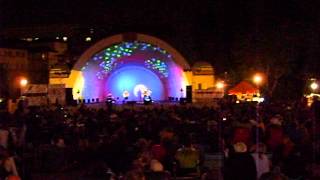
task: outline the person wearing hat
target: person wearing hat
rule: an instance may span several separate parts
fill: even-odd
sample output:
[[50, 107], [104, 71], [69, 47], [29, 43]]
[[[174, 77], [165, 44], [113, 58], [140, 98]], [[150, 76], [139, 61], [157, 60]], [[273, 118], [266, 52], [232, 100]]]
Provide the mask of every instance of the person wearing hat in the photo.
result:
[[226, 159], [224, 169], [224, 180], [256, 180], [257, 178], [257, 174], [256, 167], [254, 159], [251, 155], [247, 150], [247, 146], [242, 142], [238, 142], [233, 145], [234, 151], [234, 153], [232, 154]]
[[145, 174], [146, 180], [169, 180], [170, 178], [170, 173], [166, 171], [165, 171], [163, 166], [158, 160], [154, 159], [150, 161], [150, 171], [145, 172]]

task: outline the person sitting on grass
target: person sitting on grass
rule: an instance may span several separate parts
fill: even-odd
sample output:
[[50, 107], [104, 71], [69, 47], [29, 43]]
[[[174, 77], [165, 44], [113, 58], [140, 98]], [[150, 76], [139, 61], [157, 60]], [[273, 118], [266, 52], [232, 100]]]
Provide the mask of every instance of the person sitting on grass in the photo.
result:
[[179, 168], [178, 171], [178, 175], [182, 175], [183, 176], [196, 173], [198, 172], [198, 166], [200, 159], [200, 155], [199, 151], [195, 148], [193, 146], [190, 140], [187, 140], [184, 146], [178, 149], [175, 155], [175, 157], [178, 163]]

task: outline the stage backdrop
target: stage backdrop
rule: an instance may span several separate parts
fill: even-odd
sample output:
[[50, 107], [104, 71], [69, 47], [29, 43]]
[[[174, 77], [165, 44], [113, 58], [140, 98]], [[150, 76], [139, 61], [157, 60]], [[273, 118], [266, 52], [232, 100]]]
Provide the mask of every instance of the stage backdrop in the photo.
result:
[[165, 100], [169, 97], [178, 97], [185, 96], [186, 87], [190, 82], [183, 71], [190, 69], [189, 65], [181, 55], [181, 54], [162, 40], [150, 36], [139, 34], [135, 34], [126, 39], [126, 35], [117, 35], [100, 41], [85, 51], [78, 61], [75, 65], [67, 81], [64, 81], [67, 87], [73, 87], [73, 99], [90, 99], [95, 98], [104, 99], [110, 95], [122, 101], [124, 95], [129, 95], [128, 100], [141, 100], [143, 95], [148, 94], [155, 100]]

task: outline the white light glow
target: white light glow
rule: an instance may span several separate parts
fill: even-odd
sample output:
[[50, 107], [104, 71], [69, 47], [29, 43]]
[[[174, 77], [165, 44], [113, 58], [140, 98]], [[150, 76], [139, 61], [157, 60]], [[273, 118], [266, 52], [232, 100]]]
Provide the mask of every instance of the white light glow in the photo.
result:
[[310, 86], [311, 89], [313, 90], [317, 90], [319, 86], [316, 82], [313, 82]]
[[255, 76], [254, 74], [253, 80], [255, 84], [260, 84], [261, 83], [263, 79], [261, 75], [257, 74]]
[[223, 89], [225, 85], [224, 86], [224, 82], [218, 82], [216, 85], [217, 88], [219, 89]]
[[28, 80], [26, 79], [21, 79], [20, 81], [20, 85], [23, 87], [27, 85], [28, 84]]

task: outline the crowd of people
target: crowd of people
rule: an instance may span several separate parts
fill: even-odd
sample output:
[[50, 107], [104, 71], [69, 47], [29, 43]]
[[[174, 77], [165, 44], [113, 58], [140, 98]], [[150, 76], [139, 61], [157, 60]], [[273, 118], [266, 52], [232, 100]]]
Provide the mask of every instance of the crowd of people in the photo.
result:
[[59, 105], [42, 107], [19, 107], [13, 115], [5, 111], [1, 111], [0, 133], [0, 179], [12, 178], [35, 179], [47, 176], [53, 179], [105, 179], [156, 180], [177, 179], [184, 177], [207, 180], [211, 179], [240, 180], [299, 179], [319, 179], [320, 149], [319, 113], [320, 107], [317, 100], [310, 108], [304, 100], [287, 103], [242, 103], [236, 104], [225, 101], [220, 101], [213, 106], [191, 104], [125, 105], [109, 107], [92, 107], [82, 104], [75, 107], [64, 107]]

